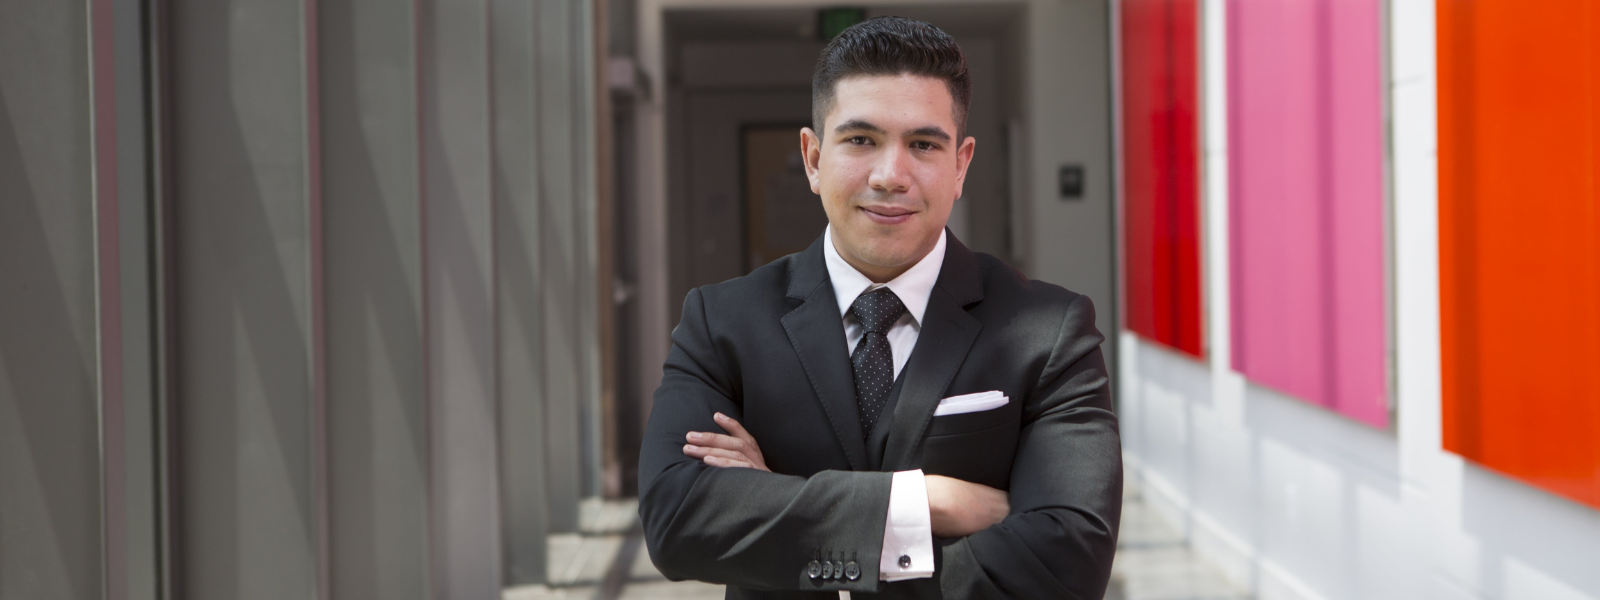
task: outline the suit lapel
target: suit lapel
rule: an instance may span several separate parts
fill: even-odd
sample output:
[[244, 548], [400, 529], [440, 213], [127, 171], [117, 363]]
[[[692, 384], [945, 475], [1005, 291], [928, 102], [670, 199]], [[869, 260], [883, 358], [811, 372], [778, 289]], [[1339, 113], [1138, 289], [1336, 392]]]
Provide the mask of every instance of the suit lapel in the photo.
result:
[[824, 241], [820, 238], [791, 263], [788, 297], [803, 300], [802, 304], [785, 315], [780, 321], [799, 358], [808, 379], [853, 470], [865, 470], [867, 466], [866, 451], [857, 406], [853, 377], [846, 348], [847, 344], [836, 298], [827, 275], [821, 245]]
[[982, 328], [981, 323], [965, 311], [967, 305], [983, 300], [982, 284], [976, 257], [948, 232], [946, 255], [938, 280], [930, 297], [916, 345], [901, 375], [904, 380], [895, 408], [882, 468], [887, 471], [904, 470], [914, 456], [937, 406]]

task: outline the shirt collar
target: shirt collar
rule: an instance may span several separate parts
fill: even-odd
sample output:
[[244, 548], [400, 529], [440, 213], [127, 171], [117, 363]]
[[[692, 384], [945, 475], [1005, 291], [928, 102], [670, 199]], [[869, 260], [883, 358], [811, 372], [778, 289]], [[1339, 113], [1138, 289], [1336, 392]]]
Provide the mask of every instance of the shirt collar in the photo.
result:
[[920, 328], [933, 287], [938, 279], [946, 249], [946, 232], [942, 230], [934, 248], [911, 268], [883, 286], [875, 284], [843, 259], [833, 244], [830, 225], [825, 232], [824, 245], [825, 263], [842, 317], [848, 313], [851, 306], [859, 295], [878, 287], [889, 287], [902, 302]]

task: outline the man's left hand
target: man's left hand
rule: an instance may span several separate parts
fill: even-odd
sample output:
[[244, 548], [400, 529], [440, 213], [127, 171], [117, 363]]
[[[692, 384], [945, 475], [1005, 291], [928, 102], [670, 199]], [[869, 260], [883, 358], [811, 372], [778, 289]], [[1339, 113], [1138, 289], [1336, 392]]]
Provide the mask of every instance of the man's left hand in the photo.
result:
[[702, 460], [705, 464], [716, 467], [738, 467], [751, 468], [769, 472], [757, 442], [737, 421], [719, 412], [714, 415], [714, 420], [728, 433], [690, 432], [685, 436], [688, 442], [683, 448], [684, 454]]

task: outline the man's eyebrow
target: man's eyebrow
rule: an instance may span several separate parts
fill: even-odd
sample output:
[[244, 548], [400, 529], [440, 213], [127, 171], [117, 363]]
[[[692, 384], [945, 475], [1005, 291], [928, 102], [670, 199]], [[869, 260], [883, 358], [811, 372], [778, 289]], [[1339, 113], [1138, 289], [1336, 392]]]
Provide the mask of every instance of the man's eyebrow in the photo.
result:
[[915, 137], [928, 137], [937, 139], [941, 141], [948, 142], [953, 138], [940, 127], [934, 126], [925, 126], [916, 129], [910, 132], [910, 136]]
[[836, 133], [842, 133], [848, 131], [866, 131], [879, 134], [886, 133], [884, 130], [869, 122], [859, 119], [853, 119], [842, 123], [834, 129]]

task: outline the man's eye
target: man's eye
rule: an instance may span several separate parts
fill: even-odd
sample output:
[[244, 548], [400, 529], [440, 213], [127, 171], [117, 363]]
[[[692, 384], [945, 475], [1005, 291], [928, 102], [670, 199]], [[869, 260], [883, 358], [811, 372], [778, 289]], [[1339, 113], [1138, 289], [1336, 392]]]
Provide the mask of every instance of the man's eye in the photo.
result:
[[853, 145], [865, 145], [870, 143], [870, 140], [864, 136], [854, 136], [847, 139], [846, 142]]
[[938, 148], [935, 144], [925, 141], [918, 141], [913, 143], [913, 148], [924, 151], [930, 151]]

